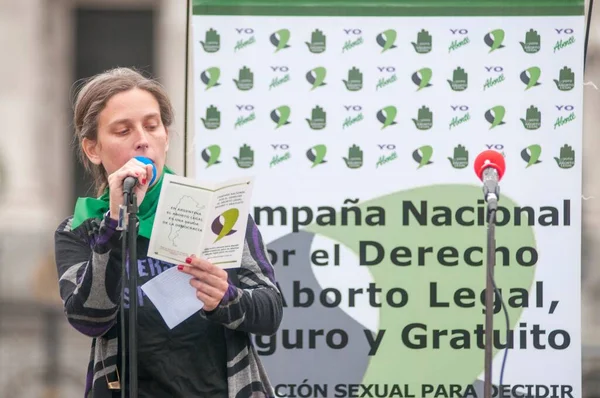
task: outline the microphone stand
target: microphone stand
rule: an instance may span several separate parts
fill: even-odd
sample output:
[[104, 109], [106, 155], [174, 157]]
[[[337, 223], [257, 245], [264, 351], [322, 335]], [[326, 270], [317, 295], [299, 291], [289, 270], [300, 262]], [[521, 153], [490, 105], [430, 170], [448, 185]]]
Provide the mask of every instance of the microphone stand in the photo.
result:
[[[128, 217], [127, 220], [126, 237], [123, 237], [123, 250], [122, 255], [123, 259], [122, 276], [121, 313], [121, 335], [123, 382], [121, 388], [121, 397], [126, 398], [126, 380], [125, 373], [126, 365], [125, 352], [128, 347], [129, 367], [129, 398], [138, 398], [138, 373], [137, 368], [138, 364], [137, 353], [137, 309], [138, 303], [136, 271], [137, 261], [137, 216], [138, 212], [137, 199], [132, 186], [130, 194], [126, 188], [124, 194], [123, 206], [121, 208], [120, 220], [124, 220], [126, 216], [121, 213], [126, 209]], [[128, 344], [125, 340], [125, 309], [124, 302], [126, 281], [126, 254], [128, 254], [129, 272], [128, 285], [129, 295], [129, 306], [128, 329], [129, 333]], [[128, 250], [124, 249], [128, 245]]]
[[495, 228], [497, 204], [500, 189], [497, 184], [497, 171], [492, 169], [495, 176], [491, 181], [485, 181], [483, 189], [484, 193], [484, 197], [487, 203], [487, 216], [488, 220], [487, 237], [486, 281], [485, 308], [485, 330], [484, 385], [484, 398], [492, 398], [492, 382], [493, 338], [493, 300], [494, 296], [493, 279], [495, 263]]

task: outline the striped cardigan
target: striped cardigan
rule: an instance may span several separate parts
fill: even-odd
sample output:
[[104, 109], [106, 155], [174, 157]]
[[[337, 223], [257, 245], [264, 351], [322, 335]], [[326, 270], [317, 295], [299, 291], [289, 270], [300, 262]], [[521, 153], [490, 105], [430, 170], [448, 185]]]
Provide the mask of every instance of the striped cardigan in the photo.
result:
[[[85, 398], [112, 398], [113, 390], [108, 390], [108, 382], [117, 381], [117, 369], [120, 365], [119, 339], [120, 331], [121, 271], [121, 232], [116, 229], [116, 222], [105, 215], [102, 219], [89, 219], [73, 229], [71, 216], [60, 224], [55, 233], [55, 255], [58, 272], [60, 293], [68, 322], [78, 331], [92, 338], [90, 360], [88, 367]], [[228, 398], [274, 397], [273, 388], [250, 338], [250, 334], [263, 335], [276, 334], [282, 319], [282, 297], [275, 280], [274, 270], [269, 261], [261, 235], [253, 219], [249, 216], [241, 266], [230, 280], [229, 287], [220, 305], [209, 314], [201, 310], [199, 315], [226, 326]]]

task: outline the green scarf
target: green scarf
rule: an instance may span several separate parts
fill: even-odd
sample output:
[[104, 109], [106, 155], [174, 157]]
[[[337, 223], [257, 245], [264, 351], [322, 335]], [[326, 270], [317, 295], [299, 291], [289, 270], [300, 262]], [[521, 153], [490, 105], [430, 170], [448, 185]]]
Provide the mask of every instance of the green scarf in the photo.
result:
[[[139, 221], [139, 228], [138, 235], [145, 237], [150, 239], [163, 180], [164, 174], [174, 174], [169, 168], [165, 166], [163, 172], [158, 180], [153, 186], [148, 189], [143, 201], [139, 207], [137, 216]], [[81, 223], [90, 218], [103, 218], [105, 213], [109, 210], [109, 190], [108, 186], [100, 198], [80, 197], [76, 202], [72, 224], [73, 229], [78, 227]]]

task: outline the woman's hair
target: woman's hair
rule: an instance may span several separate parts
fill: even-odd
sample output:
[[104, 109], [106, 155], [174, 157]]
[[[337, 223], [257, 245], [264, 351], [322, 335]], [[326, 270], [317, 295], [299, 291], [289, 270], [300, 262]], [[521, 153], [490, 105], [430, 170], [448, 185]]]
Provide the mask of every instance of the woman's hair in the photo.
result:
[[167, 128], [172, 124], [174, 116], [172, 105], [165, 90], [160, 83], [145, 76], [131, 68], [115, 68], [92, 77], [86, 80], [76, 96], [74, 107], [74, 116], [73, 120], [78, 149], [79, 158], [86, 170], [91, 174], [97, 194], [101, 194], [107, 186], [107, 175], [103, 166], [94, 164], [88, 159], [83, 150], [82, 143], [84, 138], [97, 142], [98, 117], [108, 102], [114, 95], [136, 88], [147, 91], [155, 97], [159, 105], [162, 124]]

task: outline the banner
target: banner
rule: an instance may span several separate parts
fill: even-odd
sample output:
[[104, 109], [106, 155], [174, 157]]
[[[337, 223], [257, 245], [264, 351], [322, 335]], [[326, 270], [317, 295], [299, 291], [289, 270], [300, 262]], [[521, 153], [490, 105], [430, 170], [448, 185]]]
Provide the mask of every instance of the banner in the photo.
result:
[[584, 32], [583, 2], [521, 1], [471, 7], [422, 1], [418, 7], [371, 2], [320, 2], [318, 7], [295, 2], [269, 7], [263, 1], [195, 1], [193, 11], [193, 166], [195, 176], [217, 180], [248, 175], [256, 176], [251, 213], [264, 236], [285, 302], [283, 323], [275, 336], [252, 336], [279, 397], [482, 397], [485, 334], [486, 206], [472, 163], [481, 150], [492, 149], [504, 154], [507, 166], [501, 185], [496, 235], [495, 281], [506, 308], [495, 294], [493, 383], [495, 397], [581, 397], [581, 322], [580, 307], [583, 56]]

